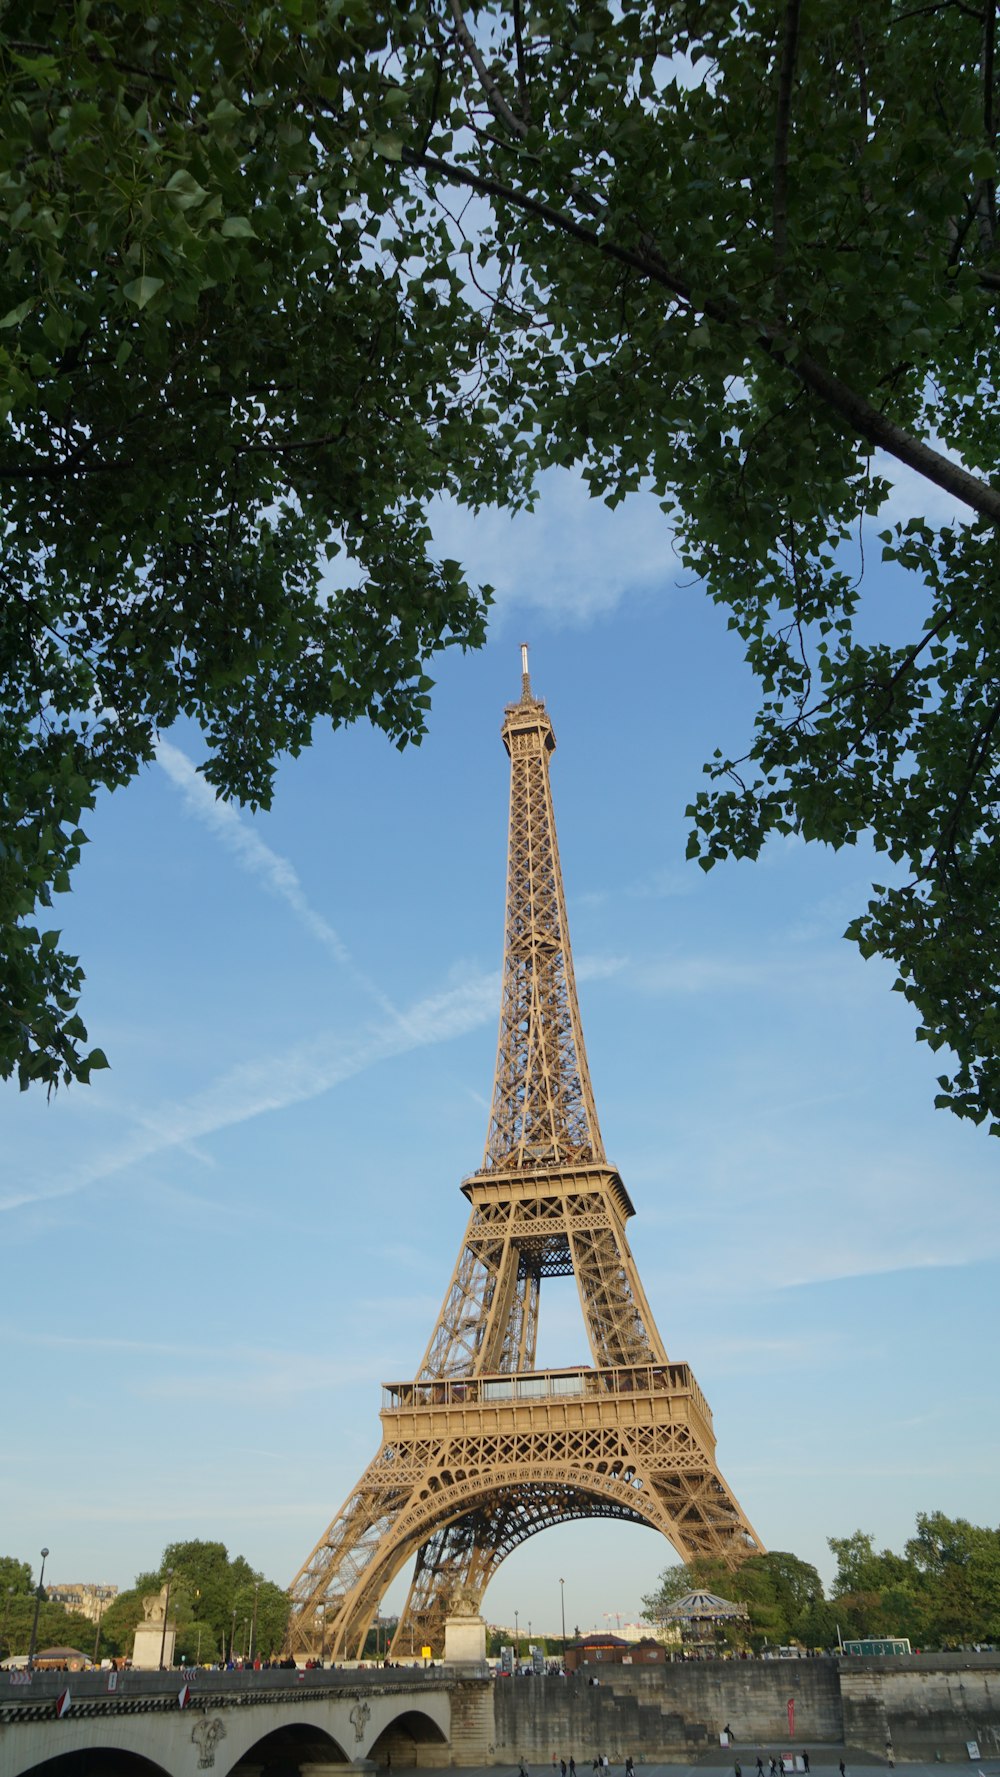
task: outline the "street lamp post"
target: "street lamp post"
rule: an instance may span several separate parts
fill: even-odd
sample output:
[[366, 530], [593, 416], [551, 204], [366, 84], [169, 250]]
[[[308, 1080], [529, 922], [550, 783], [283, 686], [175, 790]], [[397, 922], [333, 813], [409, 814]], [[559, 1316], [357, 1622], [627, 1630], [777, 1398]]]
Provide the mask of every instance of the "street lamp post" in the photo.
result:
[[164, 1614], [159, 1664], [159, 1671], [165, 1670], [165, 1650], [171, 1585], [173, 1573], [173, 1568], [166, 1569], [167, 1576], [166, 1593], [164, 1608]]
[[48, 1548], [42, 1548], [41, 1553], [42, 1558], [39, 1581], [36, 1591], [32, 1626], [27, 1664], [29, 1670], [33, 1670], [36, 1646], [40, 1604], [45, 1595], [43, 1582], [44, 1578], [45, 1561], [49, 1553]]
[[321, 1670], [325, 1668], [325, 1637], [326, 1609], [324, 1604], [317, 1605], [317, 1613], [320, 1617], [321, 1627], [321, 1657], [320, 1664]]
[[232, 1616], [230, 1642], [229, 1659], [230, 1664], [235, 1665], [235, 1635], [237, 1608], [235, 1604], [232, 1609]]
[[520, 1658], [519, 1649], [519, 1613], [515, 1609], [515, 1646], [514, 1650], [515, 1654], [515, 1662], [519, 1663]]
[[565, 1669], [566, 1657], [566, 1638], [565, 1615], [564, 1587], [565, 1583], [564, 1578], [560, 1578], [561, 1608], [562, 1655], [562, 1664]]

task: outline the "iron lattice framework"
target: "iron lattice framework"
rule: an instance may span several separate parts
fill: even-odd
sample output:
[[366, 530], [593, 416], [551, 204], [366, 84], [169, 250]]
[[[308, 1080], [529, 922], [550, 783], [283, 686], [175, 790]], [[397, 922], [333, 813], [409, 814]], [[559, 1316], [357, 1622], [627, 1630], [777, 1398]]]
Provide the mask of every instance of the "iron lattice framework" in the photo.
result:
[[[532, 693], [522, 649], [522, 696], [506, 709], [502, 735], [512, 765], [503, 980], [494, 1090], [482, 1168], [461, 1185], [472, 1211], [450, 1284], [416, 1381], [384, 1386], [381, 1448], [293, 1582], [289, 1645], [296, 1654], [326, 1648], [334, 1658], [358, 1656], [383, 1593], [404, 1564], [416, 1554], [414, 1577], [392, 1648], [397, 1653], [428, 1644], [440, 1654], [448, 1613], [477, 1608], [498, 1565], [526, 1539], [551, 1525], [579, 1518], [614, 1518], [660, 1529], [684, 1560], [711, 1554], [733, 1566], [762, 1547], [716, 1466], [712, 1414], [687, 1365], [669, 1362], [640, 1282], [624, 1228], [634, 1209], [617, 1171], [606, 1161], [589, 1075], [576, 992], [549, 780], [554, 734], [545, 706]], [[556, 1371], [535, 1368], [541, 1280], [562, 1274], [575, 1276], [594, 1366]]]

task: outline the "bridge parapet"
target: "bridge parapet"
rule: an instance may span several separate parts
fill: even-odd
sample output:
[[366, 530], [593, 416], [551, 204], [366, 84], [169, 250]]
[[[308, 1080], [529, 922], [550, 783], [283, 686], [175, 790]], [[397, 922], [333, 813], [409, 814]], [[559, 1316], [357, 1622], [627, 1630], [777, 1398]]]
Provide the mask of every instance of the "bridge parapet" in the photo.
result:
[[[453, 1763], [451, 1739], [452, 1690], [481, 1690], [488, 1702], [491, 1686], [488, 1677], [453, 1679], [441, 1669], [397, 1669], [375, 1671], [303, 1671], [218, 1672], [34, 1673], [28, 1683], [22, 1674], [0, 1674], [0, 1777], [28, 1777], [44, 1762], [59, 1755], [93, 1753], [112, 1746], [148, 1773], [149, 1761], [170, 1777], [190, 1777], [211, 1767], [227, 1773], [248, 1759], [251, 1770], [257, 1744], [287, 1742], [302, 1770], [335, 1765], [340, 1776], [368, 1768], [391, 1748], [395, 1765], [430, 1767]], [[66, 1713], [59, 1717], [56, 1700], [67, 1690], [71, 1699]]]

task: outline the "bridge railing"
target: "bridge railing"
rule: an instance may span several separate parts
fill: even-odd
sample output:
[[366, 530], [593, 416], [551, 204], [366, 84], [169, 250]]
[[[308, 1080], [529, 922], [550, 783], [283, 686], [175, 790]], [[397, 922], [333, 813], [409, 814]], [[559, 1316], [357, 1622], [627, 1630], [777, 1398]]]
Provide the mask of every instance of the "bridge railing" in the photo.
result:
[[[29, 1675], [0, 1669], [0, 1724], [18, 1719], [31, 1719], [41, 1707], [50, 1714], [55, 1698], [68, 1689], [75, 1709], [101, 1704], [101, 1713], [130, 1713], [177, 1708], [180, 1688], [189, 1686], [191, 1705], [219, 1707], [269, 1701], [294, 1700], [320, 1692], [397, 1694], [401, 1692], [426, 1691], [454, 1679], [457, 1674], [434, 1665], [419, 1664], [363, 1668], [348, 1667], [247, 1669], [230, 1671], [199, 1667], [154, 1671], [130, 1668], [114, 1673], [96, 1669], [76, 1672], [36, 1671]], [[463, 1667], [460, 1677], [490, 1679], [488, 1669], [475, 1670]]]

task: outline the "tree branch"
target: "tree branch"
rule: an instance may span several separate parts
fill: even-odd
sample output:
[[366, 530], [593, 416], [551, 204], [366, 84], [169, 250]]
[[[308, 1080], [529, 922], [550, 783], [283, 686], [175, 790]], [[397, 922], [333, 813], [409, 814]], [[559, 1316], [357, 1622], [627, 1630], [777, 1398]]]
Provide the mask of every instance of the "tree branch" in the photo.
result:
[[782, 47], [775, 128], [772, 200], [772, 242], [775, 284], [780, 309], [785, 310], [784, 275], [787, 252], [788, 148], [789, 143], [792, 97], [797, 54], [800, 0], [787, 0], [782, 37]]
[[501, 122], [522, 142], [528, 133], [526, 124], [520, 121], [511, 110], [490, 73], [466, 22], [460, 0], [449, 0], [449, 7], [461, 42], [479, 77], [488, 104], [495, 117]]
[[746, 314], [728, 298], [699, 297], [697, 304], [689, 281], [661, 259], [654, 246], [645, 251], [632, 250], [552, 205], [521, 192], [493, 176], [404, 148], [403, 160], [410, 165], [509, 204], [513, 208], [537, 218], [619, 264], [625, 265], [672, 292], [685, 306], [735, 331], [748, 349], [762, 351], [814, 394], [856, 434], [905, 465], [1000, 528], [1000, 490], [975, 476], [907, 432], [805, 350], [785, 330]]
[[521, 0], [513, 0], [513, 16], [519, 99], [522, 118], [526, 123], [530, 120], [529, 82], [523, 35]]

